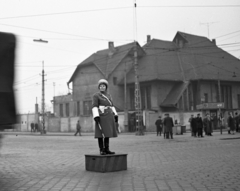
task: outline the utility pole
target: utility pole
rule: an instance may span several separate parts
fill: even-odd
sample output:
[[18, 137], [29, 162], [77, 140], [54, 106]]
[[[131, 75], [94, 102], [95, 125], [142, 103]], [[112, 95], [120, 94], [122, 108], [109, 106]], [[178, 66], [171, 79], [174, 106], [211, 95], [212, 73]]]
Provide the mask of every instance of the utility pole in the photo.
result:
[[208, 39], [209, 37], [209, 25], [216, 23], [218, 22], [209, 22], [207, 23], [200, 23], [200, 25], [206, 25], [208, 29]]
[[[140, 89], [139, 79], [138, 70], [138, 63], [137, 56], [138, 58], [137, 45], [137, 41], [135, 40], [134, 42], [134, 62], [135, 80], [135, 101], [136, 119], [136, 126], [137, 130], [136, 135], [144, 135], [143, 130], [142, 124], [143, 120], [142, 118], [143, 118], [141, 110], [141, 106]], [[134, 0], [134, 18], [135, 28], [134, 26], [135, 34], [135, 38], [136, 40], [137, 36], [137, 16], [136, 11], [137, 5], [136, 0]]]
[[124, 122], [125, 130], [128, 129], [128, 112], [127, 97], [127, 69], [126, 62], [125, 62], [124, 77]]
[[137, 130], [136, 135], [143, 135], [143, 131], [141, 121], [142, 121], [141, 119], [142, 115], [140, 101], [140, 88], [138, 76], [138, 71], [137, 54], [137, 43], [135, 40], [134, 53], [134, 63], [135, 79], [135, 102], [136, 118], [136, 127], [138, 131]]
[[44, 60], [42, 63], [43, 66], [42, 71], [42, 123], [43, 127], [42, 128], [42, 132], [40, 133], [45, 134], [46, 134], [45, 125], [45, 81], [44, 76], [45, 78], [44, 69]]
[[[219, 75], [219, 69], [218, 72], [218, 89], [219, 97], [218, 100], [220, 105], [221, 99], [222, 101], [221, 96], [221, 89]], [[221, 107], [219, 106], [219, 120], [221, 120], [220, 128], [220, 132], [222, 135], [222, 118], [221, 111]]]

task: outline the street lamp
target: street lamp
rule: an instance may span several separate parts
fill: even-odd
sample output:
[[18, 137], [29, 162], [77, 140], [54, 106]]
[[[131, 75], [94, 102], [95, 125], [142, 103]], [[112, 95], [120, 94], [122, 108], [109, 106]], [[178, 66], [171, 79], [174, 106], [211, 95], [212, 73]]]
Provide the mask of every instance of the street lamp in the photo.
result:
[[48, 41], [40, 39], [33, 39], [34, 42], [47, 43], [48, 43]]

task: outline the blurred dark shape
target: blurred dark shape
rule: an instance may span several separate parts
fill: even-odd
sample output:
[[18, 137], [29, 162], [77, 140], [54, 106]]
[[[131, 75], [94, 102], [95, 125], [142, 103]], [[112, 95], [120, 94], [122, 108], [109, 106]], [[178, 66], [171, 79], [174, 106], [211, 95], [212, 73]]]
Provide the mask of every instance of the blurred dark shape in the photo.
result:
[[16, 40], [15, 35], [8, 33], [6, 33], [0, 32], [0, 130], [8, 129], [12, 129], [14, 124], [17, 122], [16, 111], [15, 98], [13, 86], [14, 81], [15, 57]]

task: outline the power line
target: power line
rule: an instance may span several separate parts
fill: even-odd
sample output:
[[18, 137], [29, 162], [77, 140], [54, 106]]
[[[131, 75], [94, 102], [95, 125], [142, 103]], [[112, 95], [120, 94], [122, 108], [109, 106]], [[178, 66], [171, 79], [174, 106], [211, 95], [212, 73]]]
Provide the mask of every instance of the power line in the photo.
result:
[[71, 11], [67, 12], [51, 13], [40, 14], [30, 15], [24, 15], [20, 16], [6, 17], [0, 18], [0, 20], [7, 19], [23, 18], [34, 17], [49, 16], [57, 15], [70, 14], [82, 13], [87, 12], [105, 11], [113, 10], [124, 9], [129, 9], [133, 7], [116, 7], [114, 8], [109, 8], [97, 9], [87, 10]]
[[25, 29], [38, 31], [52, 33], [64, 35], [71, 36], [80, 37], [85, 38], [98, 40], [103, 41], [111, 41], [108, 39], [103, 39], [91, 37], [84, 36], [73, 34], [59, 32], [55, 31], [51, 31], [40, 29], [33, 28], [20, 26], [6, 24], [0, 23], [0, 25], [8, 26], [13, 27], [21, 28]]
[[[130, 6], [128, 7], [117, 7], [98, 9], [86, 10], [70, 11], [66, 12], [50, 13], [41, 14], [27, 15], [21, 15], [17, 16], [5, 17], [0, 18], [0, 20], [11, 19], [15, 19], [33, 17], [51, 16], [57, 15], [70, 14], [83, 13], [90, 12], [107, 11], [125, 9], [131, 9], [132, 7]], [[236, 8], [240, 7], [240, 5], [178, 5], [170, 6], [166, 5], [162, 6], [161, 5], [157, 6], [155, 5], [153, 6], [137, 6], [140, 8], [225, 8], [227, 7], [232, 8]]]

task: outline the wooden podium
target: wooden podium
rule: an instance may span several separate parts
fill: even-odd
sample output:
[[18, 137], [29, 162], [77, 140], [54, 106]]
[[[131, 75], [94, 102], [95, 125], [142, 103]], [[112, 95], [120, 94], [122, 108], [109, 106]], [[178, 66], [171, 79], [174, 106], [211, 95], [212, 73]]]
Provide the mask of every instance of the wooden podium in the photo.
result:
[[115, 154], [111, 155], [85, 155], [85, 163], [86, 169], [87, 171], [102, 172], [112, 172], [116, 171], [127, 170], [127, 154]]

